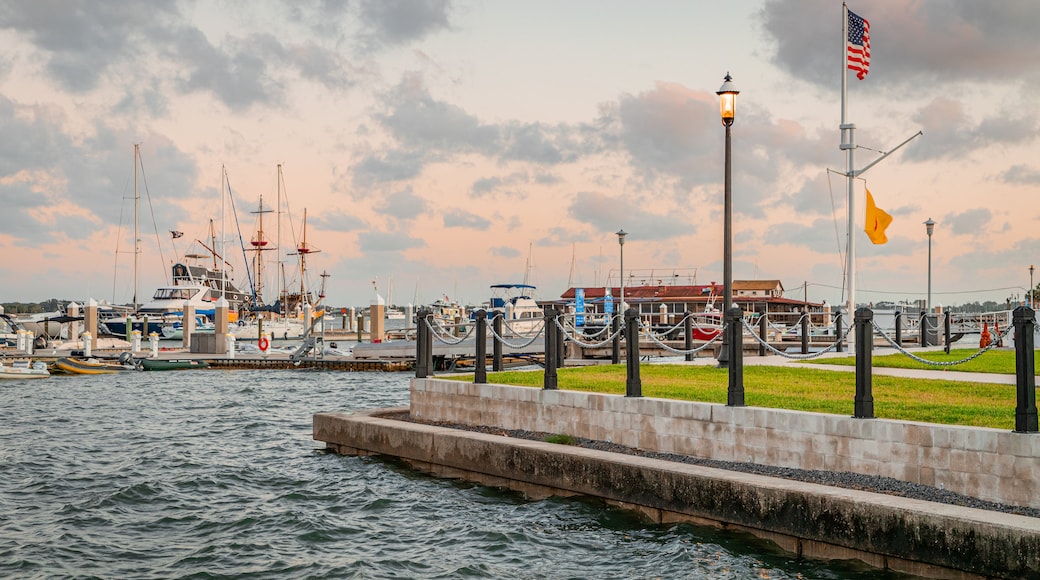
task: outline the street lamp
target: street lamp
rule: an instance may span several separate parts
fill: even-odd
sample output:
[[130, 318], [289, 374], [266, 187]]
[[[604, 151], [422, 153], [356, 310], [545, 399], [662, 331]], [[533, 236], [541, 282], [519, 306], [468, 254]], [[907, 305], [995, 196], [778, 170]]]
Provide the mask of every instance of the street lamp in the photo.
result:
[[1035, 270], [1034, 265], [1030, 265], [1029, 269], [1030, 277], [1029, 302], [1029, 308], [1035, 308], [1035, 288], [1033, 275]]
[[[724, 270], [723, 277], [724, 295], [722, 320], [724, 325], [729, 311], [732, 305], [732, 198], [731, 175], [731, 128], [735, 119], [735, 98], [739, 92], [733, 84], [731, 76], [727, 72], [723, 84], [717, 92], [720, 98], [720, 114], [725, 130], [724, 206]], [[718, 360], [718, 366], [724, 367], [728, 366], [728, 348], [727, 334], [724, 329], [723, 343]]]
[[621, 313], [625, 312], [624, 282], [623, 251], [624, 240], [627, 233], [622, 228], [616, 234], [618, 237], [620, 252], [620, 285], [619, 308]]
[[930, 218], [925, 222], [923, 222], [926, 227], [926, 231], [928, 236], [928, 254], [927, 287], [927, 295], [926, 310], [930, 313], [932, 305], [932, 277], [931, 273], [932, 255], [932, 236], [936, 222], [935, 222]]

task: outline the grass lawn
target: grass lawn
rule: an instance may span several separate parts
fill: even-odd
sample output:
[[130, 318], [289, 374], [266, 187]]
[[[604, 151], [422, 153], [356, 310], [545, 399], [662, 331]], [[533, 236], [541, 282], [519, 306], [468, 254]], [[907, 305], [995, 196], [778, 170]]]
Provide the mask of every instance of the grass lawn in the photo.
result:
[[[994, 348], [971, 360], [960, 364], [939, 366], [927, 364], [916, 361], [904, 354], [900, 353], [872, 357], [872, 365], [877, 367], [956, 371], [1006, 374], [1014, 375], [1016, 371], [1015, 350], [1006, 348]], [[949, 355], [942, 351], [927, 351], [915, 352], [910, 350], [916, 357], [937, 362], [952, 362], [964, 360], [978, 352], [977, 349], [952, 349]], [[855, 366], [855, 357], [835, 357], [837, 358], [814, 359], [807, 361], [811, 363], [850, 366]], [[1040, 375], [1040, 351], [1034, 351], [1034, 372]]]
[[[1015, 386], [940, 380], [909, 379], [874, 375], [872, 384], [876, 417], [880, 418], [1008, 429], [1013, 429], [1016, 401]], [[852, 373], [789, 367], [744, 365], [745, 403], [750, 406], [850, 415], [854, 413], [855, 377]], [[642, 365], [640, 371], [643, 396], [724, 404], [727, 398], [728, 370], [709, 366], [693, 365]], [[625, 394], [626, 370], [624, 364], [558, 369], [558, 384], [560, 389], [617, 394]], [[543, 373], [536, 371], [488, 372], [488, 383], [542, 387]], [[445, 378], [472, 381], [472, 375], [462, 376]]]

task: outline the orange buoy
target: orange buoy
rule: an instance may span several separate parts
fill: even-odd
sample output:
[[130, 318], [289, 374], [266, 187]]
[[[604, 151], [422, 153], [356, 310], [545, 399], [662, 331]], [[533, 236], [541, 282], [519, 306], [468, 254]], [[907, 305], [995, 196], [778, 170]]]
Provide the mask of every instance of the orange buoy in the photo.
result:
[[[261, 336], [258, 341], [258, 346], [261, 351], [266, 352], [269, 346], [269, 341], [266, 336]], [[987, 343], [988, 341], [988, 333], [987, 335]]]
[[991, 338], [988, 327], [988, 323], [984, 323], [984, 326], [980, 338], [979, 348], [985, 348], [989, 346], [991, 342]]

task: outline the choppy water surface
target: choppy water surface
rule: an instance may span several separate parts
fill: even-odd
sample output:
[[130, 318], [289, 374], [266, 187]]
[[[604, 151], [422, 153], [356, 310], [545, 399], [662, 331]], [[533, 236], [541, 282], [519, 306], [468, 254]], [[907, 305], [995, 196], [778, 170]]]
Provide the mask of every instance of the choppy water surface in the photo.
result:
[[586, 499], [531, 501], [511, 492], [428, 477], [391, 461], [328, 455], [311, 438], [311, 415], [319, 411], [354, 410], [407, 405], [407, 374], [288, 371], [191, 371], [69, 377], [1, 384], [0, 395], [0, 576], [17, 578], [88, 577], [111, 578], [248, 577], [409, 578], [875, 578], [887, 576], [849, 564], [799, 561], [749, 537], [688, 525], [652, 526], [629, 514]]

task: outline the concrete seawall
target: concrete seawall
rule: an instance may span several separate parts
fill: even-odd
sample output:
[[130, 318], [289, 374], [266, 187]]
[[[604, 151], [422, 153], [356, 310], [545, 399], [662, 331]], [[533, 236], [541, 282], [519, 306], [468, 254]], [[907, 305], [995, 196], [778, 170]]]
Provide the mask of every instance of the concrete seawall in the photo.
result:
[[1005, 430], [878, 419], [856, 419], [846, 416], [754, 407], [733, 407], [717, 404], [489, 384], [477, 384], [433, 378], [412, 380], [411, 414], [419, 419], [554, 433], [612, 442], [641, 449], [720, 460], [813, 470], [842, 471], [885, 477], [931, 486], [989, 501], [1029, 507], [1040, 507], [1040, 434], [1016, 433]]
[[873, 566], [933, 577], [988, 577], [1019, 578], [1040, 576], [1040, 519], [935, 503], [561, 445], [491, 435], [382, 418], [385, 410], [359, 414], [325, 413], [315, 414], [313, 437], [338, 454], [378, 454], [402, 458], [425, 472], [519, 490], [533, 497], [579, 494], [600, 497], [615, 505], [638, 510], [659, 523], [686, 521], [748, 531], [776, 542], [781, 547], [800, 556], [827, 558], [857, 558]]

